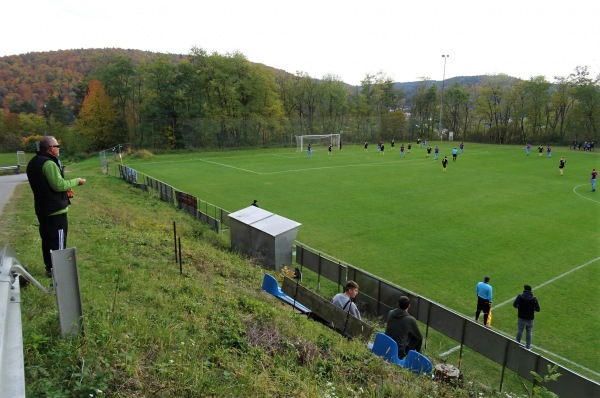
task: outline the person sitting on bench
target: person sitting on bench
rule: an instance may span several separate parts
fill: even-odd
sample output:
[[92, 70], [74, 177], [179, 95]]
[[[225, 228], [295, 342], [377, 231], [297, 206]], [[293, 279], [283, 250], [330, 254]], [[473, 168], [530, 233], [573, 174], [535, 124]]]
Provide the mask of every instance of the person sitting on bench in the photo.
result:
[[420, 352], [422, 343], [422, 335], [417, 325], [416, 319], [408, 314], [408, 310], [410, 307], [410, 299], [406, 296], [400, 296], [398, 304], [399, 308], [390, 311], [388, 315], [387, 324], [385, 334], [395, 340], [398, 346], [398, 357], [401, 359], [405, 357], [409, 350]]
[[332, 303], [359, 319], [361, 319], [359, 311], [355, 303], [351, 302], [357, 295], [359, 290], [359, 286], [355, 281], [349, 280], [346, 284], [344, 293], [339, 293], [334, 296], [332, 300]]

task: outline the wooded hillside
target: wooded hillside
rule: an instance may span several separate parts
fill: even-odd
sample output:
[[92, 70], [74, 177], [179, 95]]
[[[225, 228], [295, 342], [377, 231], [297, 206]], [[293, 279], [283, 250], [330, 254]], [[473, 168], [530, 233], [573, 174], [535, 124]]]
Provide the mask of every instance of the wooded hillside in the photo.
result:
[[110, 49], [71, 50], [0, 57], [0, 151], [22, 150], [40, 135], [53, 134], [73, 153], [95, 151], [126, 142], [136, 148], [165, 149], [284, 145], [295, 145], [292, 138], [296, 135], [338, 133], [343, 135], [344, 142], [410, 141], [435, 138], [498, 143], [570, 143], [574, 141], [597, 141], [600, 128], [600, 76], [591, 77], [587, 67], [577, 66], [569, 76], [557, 77], [551, 83], [541, 76], [522, 81], [503, 74], [486, 76], [456, 77], [444, 81], [394, 82], [384, 73], [366, 74], [359, 87], [352, 87], [333, 75], [314, 77], [304, 73], [293, 74], [249, 61], [243, 53], [211, 54], [200, 48], [193, 48], [188, 55], [160, 54], [134, 50]]
[[[77, 50], [65, 50], [45, 52], [38, 52], [0, 57], [0, 106], [15, 113], [43, 113], [43, 106], [49, 97], [57, 97], [71, 114], [76, 107], [78, 102], [82, 101], [86, 82], [94, 68], [118, 54], [131, 59], [134, 64], [138, 64], [151, 61], [161, 54], [137, 50], [111, 49], [79, 49]], [[174, 62], [184, 58], [184, 55], [170, 55]]]

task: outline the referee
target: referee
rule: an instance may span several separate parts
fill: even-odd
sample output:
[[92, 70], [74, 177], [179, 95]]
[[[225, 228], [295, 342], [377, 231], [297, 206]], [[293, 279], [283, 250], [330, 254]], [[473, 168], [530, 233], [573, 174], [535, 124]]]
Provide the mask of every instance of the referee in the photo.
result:
[[479, 282], [476, 287], [477, 299], [477, 308], [475, 316], [475, 320], [477, 321], [481, 312], [483, 312], [484, 316], [483, 321], [485, 326], [487, 324], [488, 316], [491, 308], [492, 302], [492, 287], [489, 283], [491, 277], [485, 276], [483, 282]]

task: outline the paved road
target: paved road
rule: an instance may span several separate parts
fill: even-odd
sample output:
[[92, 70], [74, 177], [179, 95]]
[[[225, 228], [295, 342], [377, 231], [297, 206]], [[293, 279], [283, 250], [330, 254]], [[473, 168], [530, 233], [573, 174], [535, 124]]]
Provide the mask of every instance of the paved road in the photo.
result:
[[0, 176], [0, 214], [2, 213], [4, 206], [8, 201], [12, 195], [15, 188], [18, 184], [24, 183], [28, 181], [26, 173], [17, 174], [7, 175]]

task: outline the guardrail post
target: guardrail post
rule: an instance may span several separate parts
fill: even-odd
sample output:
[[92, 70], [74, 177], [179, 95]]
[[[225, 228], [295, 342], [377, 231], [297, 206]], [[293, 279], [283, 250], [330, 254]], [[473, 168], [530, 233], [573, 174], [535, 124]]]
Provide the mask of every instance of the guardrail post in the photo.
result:
[[76, 258], [76, 252], [74, 247], [62, 250], [51, 251], [53, 270], [53, 282], [56, 295], [61, 331], [63, 337], [67, 335], [76, 335], [83, 332], [83, 326], [82, 315], [83, 315], [78, 272]]

